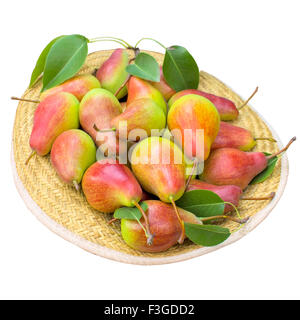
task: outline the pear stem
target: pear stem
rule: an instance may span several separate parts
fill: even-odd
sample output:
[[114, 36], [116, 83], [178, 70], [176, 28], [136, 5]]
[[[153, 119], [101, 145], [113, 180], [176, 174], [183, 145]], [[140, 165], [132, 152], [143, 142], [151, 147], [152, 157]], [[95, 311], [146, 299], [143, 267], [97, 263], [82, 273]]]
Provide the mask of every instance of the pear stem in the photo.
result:
[[[117, 40], [122, 42], [126, 45], [127, 45], [128, 50], [129, 48], [133, 48], [132, 47], [129, 43], [124, 40], [123, 39], [109, 36], [104, 36], [102, 37], [98, 37], [90, 39], [89, 42], [96, 42], [97, 40], [106, 39], [108, 40], [109, 39], [111, 40], [109, 41]], [[107, 40], [105, 40], [103, 40], [105, 41]]]
[[257, 201], [264, 200], [269, 200], [274, 198], [276, 194], [277, 193], [274, 192], [270, 193], [270, 195], [263, 197], [244, 197], [239, 200], [253, 200]]
[[204, 218], [200, 218], [201, 221], [204, 222], [202, 221], [207, 221], [215, 219], [221, 219], [219, 218], [226, 219], [233, 221], [237, 223], [242, 224], [246, 223], [249, 219], [249, 217], [243, 218], [245, 219], [240, 219], [224, 215], [220, 215], [218, 216], [213, 216]]
[[104, 39], [98, 38], [93, 38], [95, 39], [90, 39], [89, 42], [90, 43], [100, 42], [107, 41], [115, 42], [123, 46], [124, 48], [129, 49], [129, 47], [125, 44], [122, 42], [115, 39], [111, 39], [107, 38], [107, 39], [102, 38]]
[[154, 235], [152, 235], [150, 229], [149, 222], [148, 218], [143, 209], [139, 204], [139, 203], [134, 200], [132, 202], [138, 209], [141, 213], [144, 219], [145, 223], [146, 231], [147, 245], [150, 246], [152, 245], [153, 241]]
[[131, 75], [128, 75], [128, 76], [124, 82], [120, 87], [114, 94], [116, 97], [120, 92], [127, 84], [131, 77]]
[[252, 94], [251, 93], [250, 97], [237, 109], [240, 110], [249, 103], [249, 102], [254, 96], [257, 92], [258, 91], [258, 87], [256, 87], [256, 88]]
[[156, 40], [152, 38], [144, 38], [140, 39], [136, 44], [135, 47], [136, 49], [138, 45], [141, 41], [146, 40], [151, 40], [155, 42], [165, 49], [167, 48], [163, 45], [163, 44]]
[[120, 219], [117, 218], [113, 218], [107, 222], [109, 223], [107, 224], [110, 224]]
[[277, 142], [275, 139], [271, 138], [264, 137], [260, 137], [258, 138], [254, 138], [255, 141], [260, 140], [266, 140], [272, 142]]
[[25, 162], [25, 165], [29, 165], [28, 164], [30, 160], [36, 153], [35, 149], [34, 151], [33, 149], [31, 153]]
[[193, 162], [194, 161], [191, 174], [190, 174], [186, 183], [185, 190], [186, 191], [193, 176], [196, 168], [199, 162], [197, 158], [194, 158]]
[[23, 98], [13, 97], [15, 96], [11, 97], [11, 100], [15, 100], [27, 102], [37, 103], [41, 103], [40, 102], [39, 100], [35, 100]]
[[95, 123], [93, 126], [93, 128], [98, 132], [111, 132], [116, 131], [116, 128], [103, 129], [99, 129]]
[[74, 180], [72, 182], [75, 188], [79, 193], [80, 190], [80, 185], [76, 182], [78, 181]]
[[184, 223], [179, 214], [178, 211], [177, 207], [174, 201], [173, 196], [170, 196], [169, 199], [171, 203], [172, 204], [178, 219], [182, 229], [182, 232], [179, 239], [178, 238], [178, 243], [181, 244], [184, 242], [185, 236], [185, 230]]
[[224, 204], [227, 204], [233, 207], [236, 212], [237, 215], [240, 220], [241, 218], [238, 208], [232, 203], [230, 202], [226, 202], [225, 200]]
[[289, 147], [296, 139], [296, 137], [293, 137], [285, 147], [277, 152], [271, 155], [266, 157], [267, 160], [269, 160], [277, 156], [286, 151]]

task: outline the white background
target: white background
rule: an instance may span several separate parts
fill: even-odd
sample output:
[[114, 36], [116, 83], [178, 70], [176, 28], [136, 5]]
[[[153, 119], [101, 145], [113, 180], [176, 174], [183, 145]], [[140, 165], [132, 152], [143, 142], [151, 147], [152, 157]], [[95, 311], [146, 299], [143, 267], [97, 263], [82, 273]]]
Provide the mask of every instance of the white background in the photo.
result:
[[[300, 106], [299, 94], [300, 52], [299, 36], [300, 24], [299, 13], [300, 1], [187, 1], [98, 1], [27, 1], [2, 1], [0, 22], [1, 38], [1, 75], [0, 79], [1, 101], [1, 173], [0, 246], [0, 298], [32, 298], [153, 299], [191, 299], [300, 298], [300, 271], [299, 250], [300, 240], [299, 179], [300, 141], [295, 142], [288, 154], [290, 165], [290, 176], [284, 195], [269, 217], [250, 234], [236, 243], [213, 253], [188, 261], [170, 265], [146, 267], [122, 264], [92, 255], [58, 237], [37, 221], [25, 206], [14, 186], [10, 164], [11, 136], [17, 103], [9, 99], [13, 95], [20, 96], [26, 88], [37, 57], [45, 45], [57, 35], [79, 33], [91, 38], [104, 35], [121, 37], [132, 43], [145, 36], [156, 38], [167, 46], [177, 44], [187, 47], [197, 61], [200, 68], [215, 75], [229, 85], [245, 99], [257, 84], [261, 89], [251, 103], [276, 130], [285, 144], [294, 134], [300, 138], [299, 110]], [[114, 47], [114, 44], [97, 43], [90, 46], [90, 51]], [[145, 49], [161, 50], [153, 42], [144, 42], [141, 46]]]

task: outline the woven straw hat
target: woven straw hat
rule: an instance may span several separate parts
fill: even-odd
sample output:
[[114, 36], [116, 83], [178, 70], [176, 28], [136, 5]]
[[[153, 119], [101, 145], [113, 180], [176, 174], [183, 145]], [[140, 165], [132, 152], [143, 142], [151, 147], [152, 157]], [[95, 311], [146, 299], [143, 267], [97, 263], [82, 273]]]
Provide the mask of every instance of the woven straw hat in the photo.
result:
[[[108, 225], [111, 215], [103, 214], [91, 208], [87, 202], [82, 192], [78, 192], [72, 187], [61, 182], [55, 171], [51, 166], [49, 156], [41, 157], [35, 156], [26, 167], [25, 161], [31, 151], [29, 141], [36, 104], [27, 102], [20, 102], [17, 109], [14, 126], [11, 158], [15, 183], [20, 194], [30, 211], [45, 225], [51, 230], [65, 239], [94, 254], [121, 262], [144, 265], [161, 264], [176, 262], [196, 257], [220, 248], [238, 240], [256, 227], [272, 210], [282, 195], [288, 177], [288, 161], [285, 154], [278, 162], [272, 176], [263, 183], [250, 186], [245, 190], [245, 196], [258, 197], [267, 195], [273, 192], [277, 192], [273, 200], [259, 201], [241, 201], [239, 208], [242, 217], [251, 216], [250, 220], [242, 228], [238, 229], [238, 224], [226, 220], [222, 225], [229, 228], [233, 233], [224, 243], [214, 247], [199, 247], [188, 240], [182, 245], [177, 245], [162, 253], [143, 253], [132, 249], [126, 245], [121, 236], [119, 222]], [[272, 153], [283, 147], [276, 133], [254, 109], [247, 105], [242, 109], [239, 118], [233, 123], [250, 130], [257, 137], [267, 136], [276, 139], [278, 143], [271, 143], [267, 141], [258, 141], [254, 151], [263, 151]], [[230, 99], [238, 106], [242, 104], [243, 100], [223, 83], [211, 75], [202, 71], [200, 75], [200, 82], [199, 89]], [[106, 50], [93, 53], [89, 55], [80, 73], [91, 73], [103, 63], [111, 54], [114, 50]], [[38, 99], [41, 88], [41, 80], [35, 86], [24, 93], [23, 98], [32, 99]], [[160, 64], [163, 60], [163, 55], [155, 52], [147, 52], [156, 58]]]

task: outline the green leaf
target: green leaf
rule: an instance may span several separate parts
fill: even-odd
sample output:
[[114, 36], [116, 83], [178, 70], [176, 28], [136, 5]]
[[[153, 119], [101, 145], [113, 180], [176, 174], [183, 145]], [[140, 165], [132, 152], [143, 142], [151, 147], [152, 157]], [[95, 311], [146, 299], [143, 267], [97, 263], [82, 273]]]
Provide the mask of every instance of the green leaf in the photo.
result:
[[49, 51], [55, 42], [63, 36], [58, 36], [60, 37], [57, 37], [50, 42], [48, 44], [43, 50], [39, 57], [37, 61], [34, 69], [32, 73], [30, 83], [29, 88], [33, 86], [37, 79], [43, 72], [47, 56], [49, 52]]
[[211, 191], [207, 190], [193, 190], [185, 193], [180, 199], [176, 201], [176, 205], [181, 208], [185, 210], [193, 213], [199, 217], [207, 217], [219, 215], [223, 215], [225, 205], [222, 199], [218, 195]]
[[126, 67], [126, 71], [130, 74], [146, 80], [157, 82], [161, 81], [160, 80], [160, 73], [159, 66], [155, 58], [145, 53], [139, 53], [136, 58], [134, 62], [134, 64], [131, 64]]
[[178, 46], [172, 46], [168, 48], [167, 47], [163, 64], [163, 72], [165, 79], [170, 86], [176, 91], [180, 91], [186, 89], [197, 89], [199, 82], [199, 69], [196, 62], [192, 56], [184, 47]]
[[230, 233], [229, 229], [213, 225], [201, 225], [188, 223], [184, 223], [186, 236], [193, 242], [199, 245], [204, 246], [214, 246], [219, 244], [223, 242], [229, 237], [231, 233]]
[[42, 91], [44, 91], [58, 85], [67, 80], [73, 76], [78, 72], [85, 61], [88, 51], [87, 42], [88, 44], [88, 39], [83, 36], [79, 35], [67, 35], [69, 36], [64, 36], [56, 41], [51, 48], [47, 56], [45, 66], [43, 78], [43, 87]]
[[[128, 207], [123, 207], [116, 210], [115, 210], [114, 214], [114, 218], [120, 219], [139, 220], [142, 216], [141, 212], [135, 207], [132, 208]], [[143, 201], [140, 205], [145, 212], [148, 208], [147, 204], [144, 202]]]
[[[254, 177], [250, 183], [251, 184], [255, 184], [260, 183], [266, 180], [273, 172], [275, 167], [278, 160], [278, 158], [277, 156], [269, 160], [268, 161], [267, 168], [256, 176]], [[263, 153], [267, 156], [271, 154], [268, 153]]]

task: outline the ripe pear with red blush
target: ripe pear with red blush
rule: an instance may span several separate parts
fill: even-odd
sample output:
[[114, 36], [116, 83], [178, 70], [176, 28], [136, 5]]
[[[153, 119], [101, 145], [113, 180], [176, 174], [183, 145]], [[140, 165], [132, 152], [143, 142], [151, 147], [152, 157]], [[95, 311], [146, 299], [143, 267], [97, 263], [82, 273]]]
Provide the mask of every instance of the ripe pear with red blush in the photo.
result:
[[220, 116], [214, 105], [207, 99], [198, 95], [190, 94], [182, 97], [174, 102], [169, 110], [167, 119], [168, 127], [177, 143], [182, 146], [185, 154], [192, 159], [196, 158], [201, 161], [207, 159], [209, 155], [211, 146], [215, 139], [218, 133], [220, 124]]
[[[119, 48], [114, 51], [111, 55], [102, 65], [97, 71], [96, 76], [100, 82], [103, 89], [109, 90], [114, 95], [118, 90], [125, 82], [128, 76], [126, 69], [127, 64], [128, 66], [129, 60], [128, 53], [123, 49]], [[127, 94], [127, 87], [125, 86], [117, 93], [117, 98], [120, 99]]]
[[290, 141], [285, 148], [267, 157], [263, 152], [246, 152], [232, 148], [224, 148], [213, 150], [209, 158], [205, 163], [203, 172], [201, 178], [206, 182], [217, 185], [235, 185], [243, 189], [245, 189], [254, 177], [264, 170], [267, 166], [269, 160], [280, 154], [288, 149], [292, 142], [296, 140], [296, 136], [290, 140]]
[[104, 159], [99, 161], [98, 161], [88, 168], [83, 177], [82, 184], [82, 188], [87, 200], [92, 207], [104, 213], [111, 213], [122, 206], [132, 207], [142, 199], [142, 190], [138, 182], [128, 167], [112, 159]]
[[115, 117], [122, 113], [122, 109], [120, 104], [118, 100], [112, 93], [107, 90], [102, 88], [98, 89], [94, 89], [90, 91], [85, 95], [80, 104], [79, 113], [80, 124], [84, 130], [92, 137], [96, 144], [98, 146], [111, 152], [112, 155], [118, 153], [118, 148], [119, 144], [115, 132], [110, 132], [100, 133], [95, 130], [95, 126], [100, 129], [109, 129], [111, 126], [111, 120]]
[[112, 119], [111, 123], [111, 127], [118, 132], [120, 128], [120, 123], [126, 121], [127, 127], [127, 137], [133, 129], [142, 130], [150, 137], [152, 130], [157, 129], [159, 133], [163, 129], [164, 129], [166, 125], [166, 117], [162, 109], [152, 100], [147, 98], [135, 100], [129, 104], [128, 103], [124, 112]]
[[270, 200], [274, 198], [275, 194], [274, 192], [268, 195], [261, 197], [241, 197], [243, 193], [242, 189], [240, 187], [233, 185], [229, 185], [219, 186], [207, 183], [198, 179], [192, 179], [186, 189], [186, 191], [199, 190], [208, 190], [213, 192], [219, 196], [225, 203], [224, 214], [235, 210], [234, 206], [238, 207], [240, 200], [261, 201]]
[[[203, 181], [196, 179], [192, 179], [189, 184], [186, 190], [186, 191], [199, 190], [207, 190], [211, 191], [215, 193], [225, 202], [229, 202], [236, 206], [238, 206], [240, 198], [242, 194], [242, 190], [239, 186], [231, 185], [219, 186], [207, 183]], [[224, 213], [225, 213], [229, 212], [233, 210], [233, 207], [229, 204], [225, 204]]]
[[[181, 236], [181, 225], [178, 220], [177, 215], [172, 205], [163, 202], [158, 200], [146, 200], [145, 202], [148, 208], [146, 212], [149, 224], [150, 232], [155, 235], [151, 246], [147, 245], [147, 239], [143, 230], [139, 223], [135, 220], [121, 219], [121, 231], [123, 239], [131, 248], [144, 252], [161, 252], [167, 250], [178, 242]], [[182, 221], [197, 224], [202, 224], [199, 218], [191, 213], [179, 208], [177, 209]], [[142, 225], [146, 225], [143, 216], [140, 220]]]
[[[179, 147], [169, 140], [161, 137], [149, 137], [139, 142], [132, 151], [131, 160], [131, 167], [134, 173], [144, 190], [159, 197], [161, 201], [171, 203], [177, 213], [175, 201], [179, 199], [183, 194], [185, 190], [186, 177], [185, 174], [185, 162], [184, 155]], [[179, 241], [182, 242], [184, 238], [184, 225], [178, 213], [177, 215], [182, 227], [182, 235]]]
[[128, 89], [127, 106], [135, 100], [143, 98], [147, 98], [152, 100], [163, 110], [166, 115], [167, 111], [167, 105], [161, 92], [155, 88], [148, 82], [137, 77], [133, 76], [131, 76], [127, 86], [128, 86]]
[[88, 168], [83, 177], [82, 184], [82, 188], [88, 202], [93, 208], [104, 213], [111, 213], [121, 207], [132, 207], [136, 206], [138, 208], [145, 220], [146, 228], [145, 236], [146, 236], [148, 245], [151, 245], [153, 240], [153, 236], [150, 231], [147, 216], [138, 202], [142, 199], [143, 193], [141, 187], [130, 169], [126, 166], [112, 159], [102, 159], [104, 160], [98, 161]]
[[160, 65], [160, 81], [158, 82], [150, 82], [152, 85], [154, 87], [161, 92], [166, 101], [168, 101], [175, 93], [176, 95], [176, 91], [169, 86], [166, 81], [164, 77], [162, 68]]
[[70, 129], [77, 129], [79, 126], [79, 118], [78, 114], [79, 106], [79, 102], [75, 96], [69, 93], [63, 92], [54, 94], [47, 97], [38, 105], [34, 113], [33, 126], [30, 138], [30, 146], [33, 151], [25, 163], [27, 164], [31, 157], [36, 153], [41, 156], [43, 156], [49, 153], [56, 138], [63, 132]]
[[78, 191], [79, 188], [79, 183], [81, 182], [83, 175], [87, 168], [91, 166], [96, 160], [96, 147], [91, 137], [83, 131], [78, 129], [71, 129], [73, 130], [68, 130], [59, 135], [53, 144], [51, 151], [51, 163], [61, 179], [63, 181], [69, 184], [73, 184]]
[[135, 175], [145, 190], [146, 191], [155, 195], [165, 202], [170, 202], [171, 196], [175, 202], [177, 200], [183, 195], [185, 187], [185, 167], [184, 156], [180, 148], [175, 144], [167, 139], [159, 137], [149, 137], [139, 142], [134, 148], [131, 155], [131, 167]]
[[211, 149], [228, 148], [236, 148], [243, 151], [248, 151], [252, 149], [256, 144], [256, 140], [267, 140], [273, 142], [277, 141], [272, 138], [254, 138], [250, 131], [241, 127], [233, 125], [229, 123], [221, 121], [219, 130], [218, 134], [211, 147]]
[[213, 94], [208, 93], [195, 89], [187, 89], [182, 91], [178, 92], [172, 96], [168, 102], [169, 108], [173, 105], [175, 101], [182, 97], [186, 95], [193, 94], [201, 96], [209, 100], [214, 104], [218, 111], [220, 115], [221, 120], [227, 121], [230, 120], [234, 120], [238, 117], [239, 113], [239, 112], [235, 104], [230, 100], [226, 98], [217, 96]]
[[73, 94], [80, 102], [86, 93], [93, 89], [101, 87], [100, 83], [97, 78], [90, 74], [82, 74], [84, 75], [79, 75], [72, 78], [66, 81], [60, 85], [47, 90], [42, 93], [40, 97], [41, 100], [45, 99], [46, 97], [55, 93], [63, 92], [67, 92]]

